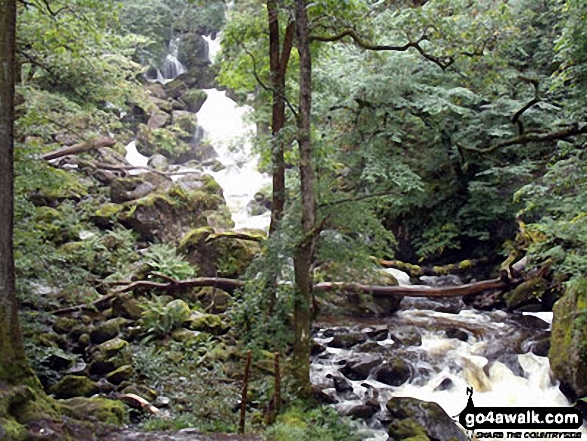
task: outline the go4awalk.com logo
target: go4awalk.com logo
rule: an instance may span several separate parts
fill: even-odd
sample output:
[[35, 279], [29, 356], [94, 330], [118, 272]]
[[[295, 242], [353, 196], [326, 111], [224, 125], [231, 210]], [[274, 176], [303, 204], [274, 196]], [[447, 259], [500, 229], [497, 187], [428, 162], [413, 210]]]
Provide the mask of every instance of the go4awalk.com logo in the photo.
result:
[[467, 388], [468, 400], [467, 405], [458, 417], [458, 421], [469, 433], [471, 439], [494, 438], [518, 438], [539, 439], [562, 438], [582, 438], [579, 429], [583, 423], [583, 416], [579, 408], [573, 407], [536, 407], [532, 408], [510, 407], [475, 407], [472, 399], [473, 389]]

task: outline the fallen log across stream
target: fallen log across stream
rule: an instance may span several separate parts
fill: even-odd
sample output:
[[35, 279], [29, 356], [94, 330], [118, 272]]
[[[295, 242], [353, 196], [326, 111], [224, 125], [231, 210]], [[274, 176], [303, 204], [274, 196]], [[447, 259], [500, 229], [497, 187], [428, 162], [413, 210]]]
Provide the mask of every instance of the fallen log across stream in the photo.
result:
[[[393, 286], [369, 285], [357, 283], [335, 282], [324, 282], [313, 285], [314, 292], [323, 292], [336, 290], [358, 292], [379, 296], [430, 297], [438, 298], [459, 297], [478, 294], [488, 291], [504, 291], [509, 290], [523, 282], [523, 278], [510, 279], [504, 271], [501, 278], [448, 287], [434, 288], [427, 286]], [[158, 282], [145, 280], [129, 282], [111, 282], [107, 284], [121, 287], [114, 292], [97, 299], [90, 305], [83, 305], [51, 311], [57, 315], [87, 308], [102, 308], [120, 293], [141, 290], [157, 289], [167, 291], [171, 293], [195, 287], [215, 287], [231, 293], [238, 289], [244, 288], [245, 282], [233, 279], [214, 277], [202, 277], [185, 280], [177, 280], [158, 274], [162, 278], [167, 282]]]

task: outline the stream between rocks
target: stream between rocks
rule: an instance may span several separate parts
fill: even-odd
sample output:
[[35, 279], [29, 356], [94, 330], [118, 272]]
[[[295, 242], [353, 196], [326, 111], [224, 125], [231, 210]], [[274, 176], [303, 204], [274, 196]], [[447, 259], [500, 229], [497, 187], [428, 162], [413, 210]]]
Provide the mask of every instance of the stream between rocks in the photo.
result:
[[[326, 318], [315, 326], [311, 378], [324, 403], [332, 404], [342, 415], [353, 416], [366, 431], [365, 439], [375, 441], [388, 439], [388, 428], [393, 415], [386, 406], [391, 397], [410, 397], [439, 404], [449, 416], [454, 417], [462, 411], [467, 403], [467, 387], [474, 387], [474, 405], [487, 407], [528, 406], [554, 407], [571, 405], [552, 378], [547, 357], [552, 313], [516, 314], [499, 311], [483, 312], [470, 309], [459, 299], [435, 300], [405, 298], [399, 311], [390, 316], [377, 318]], [[207, 100], [197, 113], [198, 121], [224, 168], [219, 171], [204, 169], [220, 184], [237, 229], [246, 228], [268, 229], [270, 212], [252, 217], [246, 207], [261, 188], [269, 184], [269, 176], [259, 173], [247, 138], [255, 129], [245, 122], [245, 115], [251, 109], [240, 108], [222, 91], [206, 88]], [[145, 166], [149, 160], [137, 152], [132, 142], [127, 148], [127, 161], [136, 166]], [[453, 435], [448, 428], [438, 428], [438, 439], [447, 439], [451, 436], [467, 440], [463, 431]], [[176, 57], [170, 54], [165, 72], [183, 72]], [[209, 55], [212, 61], [219, 47], [219, 39], [206, 38], [209, 45]], [[428, 278], [427, 284], [461, 283], [453, 278]], [[186, 432], [162, 439], [207, 439]], [[403, 284], [409, 284], [409, 276], [395, 271], [396, 278]], [[171, 80], [159, 72], [156, 81], [165, 82]], [[129, 435], [126, 439], [149, 439]], [[584, 425], [580, 432], [587, 437]], [[178, 172], [189, 170], [180, 166]]]

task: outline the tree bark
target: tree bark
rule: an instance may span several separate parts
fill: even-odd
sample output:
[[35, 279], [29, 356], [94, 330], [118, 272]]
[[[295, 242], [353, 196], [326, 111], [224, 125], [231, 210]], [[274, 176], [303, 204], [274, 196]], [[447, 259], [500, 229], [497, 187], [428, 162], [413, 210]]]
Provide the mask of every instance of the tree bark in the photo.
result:
[[0, 192], [2, 196], [0, 200], [0, 382], [6, 382], [12, 384], [18, 384], [25, 378], [30, 376], [30, 371], [27, 364], [18, 316], [18, 305], [15, 289], [14, 258], [13, 251], [14, 177], [13, 162], [14, 136], [15, 35], [16, 5], [15, 0], [0, 0]]
[[108, 137], [103, 137], [93, 142], [89, 142], [78, 144], [71, 146], [64, 147], [54, 151], [43, 154], [42, 157], [45, 160], [51, 160], [59, 158], [65, 156], [84, 152], [104, 147], [111, 147], [116, 144], [116, 140], [112, 138]]
[[314, 189], [314, 175], [311, 136], [311, 109], [312, 71], [306, 0], [296, 0], [296, 22], [297, 44], [300, 62], [299, 87], [299, 114], [297, 119], [298, 133], [298, 142], [300, 157], [300, 174], [302, 209], [301, 222], [302, 238], [296, 249], [294, 259], [295, 288], [294, 299], [294, 379], [298, 395], [303, 397], [311, 395], [311, 386], [309, 377], [311, 340], [312, 269], [314, 253], [316, 214], [316, 203]]
[[286, 29], [283, 46], [280, 52], [280, 40], [279, 21], [277, 5], [275, 0], [267, 0], [269, 38], [270, 71], [272, 95], [272, 120], [271, 124], [272, 138], [272, 183], [273, 187], [272, 196], [272, 216], [269, 230], [270, 234], [276, 231], [278, 222], [282, 217], [285, 204], [286, 193], [285, 184], [285, 161], [284, 157], [285, 143], [281, 136], [281, 131], [285, 125], [285, 78], [292, 47], [295, 24], [289, 24]]

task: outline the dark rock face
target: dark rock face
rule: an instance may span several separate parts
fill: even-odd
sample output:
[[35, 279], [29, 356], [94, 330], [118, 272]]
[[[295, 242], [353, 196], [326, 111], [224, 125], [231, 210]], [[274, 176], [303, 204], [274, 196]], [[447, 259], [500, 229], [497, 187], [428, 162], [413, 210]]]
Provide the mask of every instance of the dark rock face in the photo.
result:
[[547, 280], [540, 278], [530, 279], [517, 286], [514, 290], [509, 292], [504, 295], [505, 306], [510, 310], [516, 310], [525, 307], [528, 311], [527, 307], [531, 305], [539, 306], [541, 298], [547, 289], [549, 284]]
[[450, 328], [446, 330], [446, 337], [449, 338], [454, 338], [459, 340], [465, 342], [467, 341], [469, 337], [468, 333], [464, 331], [457, 328]]
[[392, 440], [401, 440], [412, 437], [422, 436], [426, 436], [433, 441], [447, 441], [452, 439], [459, 441], [468, 441], [468, 437], [456, 424], [437, 403], [432, 403], [419, 400], [412, 398], [392, 398], [386, 405], [387, 409], [391, 415], [392, 419], [389, 429], [389, 434]]

